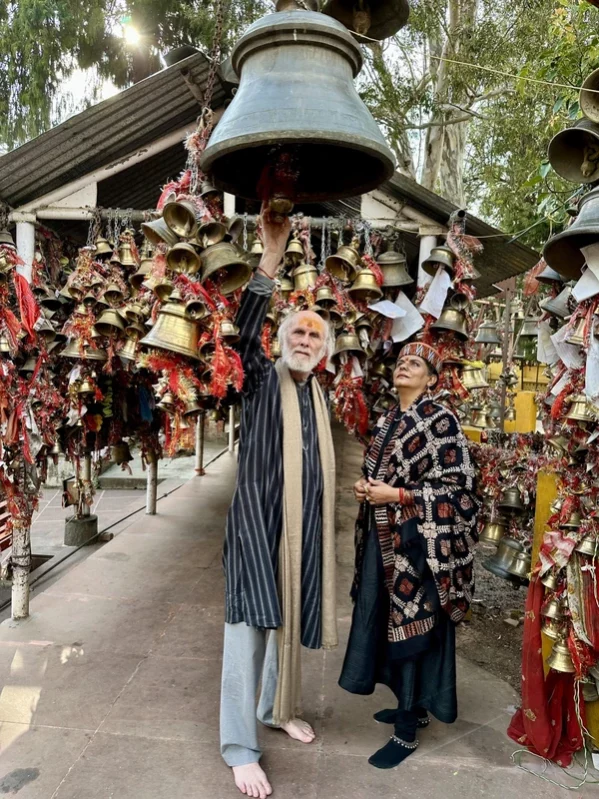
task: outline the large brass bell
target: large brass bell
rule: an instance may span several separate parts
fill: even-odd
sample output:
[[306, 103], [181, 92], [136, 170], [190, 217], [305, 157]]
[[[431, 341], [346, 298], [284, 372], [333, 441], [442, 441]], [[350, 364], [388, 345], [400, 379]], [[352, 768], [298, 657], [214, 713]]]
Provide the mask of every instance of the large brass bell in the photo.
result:
[[465, 365], [462, 371], [461, 381], [465, 388], [469, 391], [487, 387], [489, 385], [485, 378], [483, 370], [472, 365]]
[[565, 417], [567, 419], [580, 422], [591, 422], [595, 420], [595, 417], [591, 411], [591, 407], [585, 395], [583, 394], [576, 394], [570, 399], [571, 406]]
[[479, 536], [479, 541], [485, 544], [493, 545], [497, 545], [501, 539], [507, 534], [507, 528], [505, 520], [501, 519], [487, 522], [484, 527]]
[[407, 24], [409, 13], [408, 0], [370, 0], [370, 2], [364, 2], [353, 0], [327, 0], [322, 12], [338, 20], [355, 35], [358, 40], [366, 43], [370, 40], [382, 40], [391, 37]]
[[112, 461], [118, 465], [129, 462], [133, 460], [128, 443], [121, 440], [112, 446], [111, 451], [111, 455]]
[[295, 291], [304, 291], [313, 287], [315, 284], [318, 277], [318, 271], [312, 264], [302, 263], [293, 271], [292, 276]]
[[585, 260], [581, 248], [597, 242], [599, 238], [599, 187], [596, 187], [581, 199], [578, 216], [570, 226], [547, 241], [543, 251], [543, 255], [548, 264], [555, 270], [569, 279], [579, 279]]
[[196, 212], [196, 208], [192, 201], [185, 200], [176, 200], [165, 203], [163, 210], [163, 217], [164, 221], [173, 232], [178, 236], [184, 238], [190, 238], [195, 235], [197, 229]]
[[175, 232], [170, 228], [162, 217], [150, 222], [146, 222], [142, 223], [141, 228], [142, 232], [148, 240], [154, 245], [166, 244], [171, 247], [175, 245], [179, 238]]
[[330, 287], [325, 285], [318, 288], [316, 292], [315, 300], [316, 304], [326, 309], [330, 308], [336, 304], [336, 299], [332, 290]]
[[209, 220], [209, 221], [202, 223], [197, 232], [197, 239], [199, 244], [203, 249], [219, 243], [223, 241], [227, 233], [227, 228], [222, 222], [214, 220]]
[[559, 639], [554, 644], [551, 653], [545, 663], [553, 670], [564, 673], [574, 673], [576, 670], [567, 645], [564, 639]]
[[475, 339], [475, 343], [480, 344], [500, 344], [500, 339], [497, 333], [497, 323], [489, 320], [481, 324]]
[[325, 262], [325, 268], [335, 277], [343, 281], [353, 281], [357, 275], [360, 265], [359, 240], [354, 238], [350, 245], [341, 245], [335, 254], [328, 256]]
[[572, 127], [561, 131], [554, 136], [549, 145], [548, 152], [548, 159], [555, 171], [562, 177], [571, 182], [579, 184], [591, 183], [599, 179], [599, 125], [587, 119], [580, 119]]
[[114, 305], [122, 303], [125, 298], [125, 296], [123, 292], [117, 284], [111, 282], [107, 287], [103, 294], [103, 295], [106, 300], [110, 305]]
[[525, 510], [520, 489], [516, 486], [505, 489], [497, 506], [498, 510], [514, 514], [522, 514]]
[[361, 346], [360, 341], [357, 335], [353, 333], [344, 332], [336, 337], [335, 349], [333, 357], [334, 360], [339, 361], [343, 352], [349, 356], [355, 356], [363, 363], [366, 359], [366, 353]]
[[597, 92], [599, 89], [599, 70], [595, 70], [584, 80], [579, 97], [580, 108], [582, 112], [586, 117], [594, 122], [599, 123], [599, 95]]
[[144, 346], [157, 348], [181, 354], [199, 361], [198, 346], [199, 331], [197, 323], [186, 316], [185, 308], [182, 304], [169, 302], [160, 309], [157, 320], [149, 332], [140, 342]]
[[455, 256], [452, 250], [446, 246], [438, 246], [432, 248], [430, 255], [422, 263], [423, 270], [430, 275], [434, 276], [439, 267], [444, 267], [452, 274], [454, 270]]
[[184, 242], [179, 242], [173, 247], [169, 249], [166, 256], [168, 267], [176, 273], [191, 275], [196, 273], [201, 268], [201, 260], [195, 249], [191, 244]]
[[520, 542], [513, 538], [506, 536], [501, 539], [498, 545], [496, 553], [491, 557], [484, 561], [482, 565], [486, 569], [497, 576], [509, 580], [513, 580], [513, 576], [509, 570], [513, 565], [516, 555], [524, 551], [524, 547]]
[[528, 580], [531, 567], [531, 557], [530, 553], [524, 552], [517, 552], [507, 569], [507, 570], [513, 577], [518, 579], [523, 582]]
[[468, 335], [466, 317], [464, 312], [450, 307], [445, 307], [440, 316], [431, 326], [431, 328], [450, 331], [456, 334], [457, 337], [467, 341]]
[[382, 297], [383, 293], [376, 280], [374, 273], [369, 268], [364, 268], [359, 273], [352, 285], [348, 290], [348, 293], [354, 301], [359, 301], [367, 303], [374, 302]]
[[236, 248], [232, 243], [223, 241], [206, 248], [201, 255], [202, 266], [201, 279], [202, 284], [208, 279], [217, 281], [221, 292], [225, 295], [233, 292], [245, 284], [251, 275], [251, 268], [247, 262], [241, 258]]
[[300, 240], [297, 236], [293, 236], [285, 251], [285, 257], [291, 264], [295, 266], [299, 265], [304, 258], [304, 249]]
[[405, 255], [396, 251], [393, 248], [379, 255], [377, 262], [383, 274], [383, 288], [392, 287], [399, 287], [412, 284], [414, 281], [407, 271], [406, 260]]
[[119, 256], [121, 265], [125, 267], [136, 267], [137, 263], [133, 255], [131, 244], [129, 241], [125, 240], [121, 244], [119, 248]]
[[117, 335], [125, 330], [125, 324], [122, 316], [116, 309], [106, 309], [97, 320], [95, 324], [96, 329], [100, 335], [109, 336]]
[[305, 203], [359, 196], [378, 186], [393, 175], [394, 167], [393, 156], [380, 130], [355, 89], [353, 80], [361, 70], [363, 59], [359, 46], [340, 22], [320, 13], [301, 9], [267, 15], [251, 25], [231, 53], [232, 68], [240, 78], [239, 88], [213, 132], [201, 160], [202, 171], [209, 174], [217, 187], [246, 199], [259, 200], [266, 173], [277, 174], [273, 159], [273, 146], [279, 154], [293, 151], [295, 179], [290, 201]]

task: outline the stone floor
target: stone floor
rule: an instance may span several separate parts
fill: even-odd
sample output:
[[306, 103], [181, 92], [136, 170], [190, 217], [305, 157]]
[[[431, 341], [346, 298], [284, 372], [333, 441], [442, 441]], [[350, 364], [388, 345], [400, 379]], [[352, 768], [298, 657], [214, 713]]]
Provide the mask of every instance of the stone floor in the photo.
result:
[[[36, 589], [28, 621], [17, 624], [6, 619], [0, 626], [0, 793], [31, 799], [234, 799], [239, 795], [218, 753], [218, 704], [223, 615], [223, 583], [220, 564], [224, 519], [234, 483], [235, 457], [225, 453], [202, 478], [193, 478], [159, 503], [157, 516], [136, 515], [120, 524], [114, 539]], [[563, 790], [513, 767], [510, 757], [516, 746], [504, 735], [516, 697], [512, 688], [464, 660], [458, 663], [460, 714], [455, 725], [447, 726], [434, 721], [421, 735], [421, 747], [400, 768], [383, 773], [367, 765], [366, 757], [385, 742], [390, 730], [373, 722], [372, 713], [389, 703], [388, 691], [380, 690], [372, 697], [353, 697], [336, 686], [352, 612], [346, 595], [350, 579], [354, 508], [350, 504], [350, 485], [361, 455], [356, 447], [340, 439], [337, 453], [345, 475], [339, 487], [339, 624], [343, 644], [333, 653], [307, 652], [304, 662], [304, 699], [306, 718], [315, 725], [318, 737], [310, 747], [292, 741], [279, 731], [262, 729], [265, 752], [263, 763], [273, 782], [277, 799], [336, 799], [409, 796], [457, 799], [474, 797], [547, 799], [563, 795]], [[550, 776], [568, 782], [558, 770]]]

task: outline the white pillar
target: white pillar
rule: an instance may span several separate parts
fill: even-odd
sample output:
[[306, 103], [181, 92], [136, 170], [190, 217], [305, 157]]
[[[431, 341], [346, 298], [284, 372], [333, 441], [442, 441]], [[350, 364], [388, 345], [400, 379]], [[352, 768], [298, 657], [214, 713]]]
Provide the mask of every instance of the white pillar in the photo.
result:
[[146, 497], [146, 515], [156, 515], [157, 495], [158, 473], [158, 463], [156, 455], [154, 452], [148, 454], [148, 467], [147, 474]]
[[203, 476], [205, 472], [203, 464], [204, 458], [205, 419], [206, 417], [206, 413], [203, 409], [196, 421], [195, 442], [195, 471], [199, 476]]
[[18, 268], [19, 272], [26, 277], [27, 281], [31, 283], [32, 277], [32, 266], [35, 253], [35, 226], [36, 216], [32, 213], [23, 213], [13, 215], [16, 222], [16, 237], [17, 251], [19, 255], [24, 261], [25, 265]]
[[235, 442], [235, 406], [231, 405], [229, 409], [229, 420], [228, 443], [228, 452], [234, 452]]
[[422, 263], [428, 258], [433, 248], [437, 243], [437, 235], [421, 235], [419, 241], [419, 251], [418, 270], [417, 285], [419, 288], [427, 285], [431, 282], [432, 278], [422, 267]]

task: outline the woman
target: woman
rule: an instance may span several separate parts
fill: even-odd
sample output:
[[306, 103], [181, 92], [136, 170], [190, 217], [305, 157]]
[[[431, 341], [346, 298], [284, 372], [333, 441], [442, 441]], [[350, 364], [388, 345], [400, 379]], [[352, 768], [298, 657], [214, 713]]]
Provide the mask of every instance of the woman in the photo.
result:
[[464, 435], [454, 414], [431, 398], [443, 362], [432, 346], [412, 342], [401, 349], [393, 377], [400, 402], [379, 420], [366, 453], [362, 476], [354, 486], [354, 493], [361, 506], [356, 529], [356, 570], [352, 594], [355, 604], [348, 646], [339, 684], [345, 689], [356, 694], [372, 694], [377, 682], [391, 687], [398, 701], [397, 708], [376, 713], [375, 720], [394, 724], [394, 733], [386, 745], [369, 758], [369, 763], [380, 768], [391, 768], [402, 762], [417, 747], [416, 730], [429, 724], [428, 711], [443, 722], [453, 723], [457, 716], [455, 656], [455, 624], [464, 618], [473, 593], [472, 547], [476, 541], [476, 517], [479, 506], [475, 493], [474, 473]]

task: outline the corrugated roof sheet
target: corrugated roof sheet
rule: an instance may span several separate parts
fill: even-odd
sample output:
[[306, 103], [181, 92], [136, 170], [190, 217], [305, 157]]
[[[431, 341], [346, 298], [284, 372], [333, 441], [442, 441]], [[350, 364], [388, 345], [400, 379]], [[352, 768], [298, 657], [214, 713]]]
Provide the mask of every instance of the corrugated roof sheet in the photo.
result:
[[[209, 63], [205, 55], [198, 53], [145, 79], [114, 96], [85, 110], [0, 158], [0, 198], [13, 207], [17, 207], [129, 154], [194, 121], [199, 114], [200, 106], [183, 79], [181, 72], [184, 68], [192, 80], [202, 91], [208, 73]], [[212, 106], [217, 109], [224, 101], [224, 90], [217, 79]], [[157, 183], [161, 184], [168, 175], [167, 169]], [[173, 163], [177, 147], [169, 155]], [[120, 207], [133, 207], [130, 200]]]

